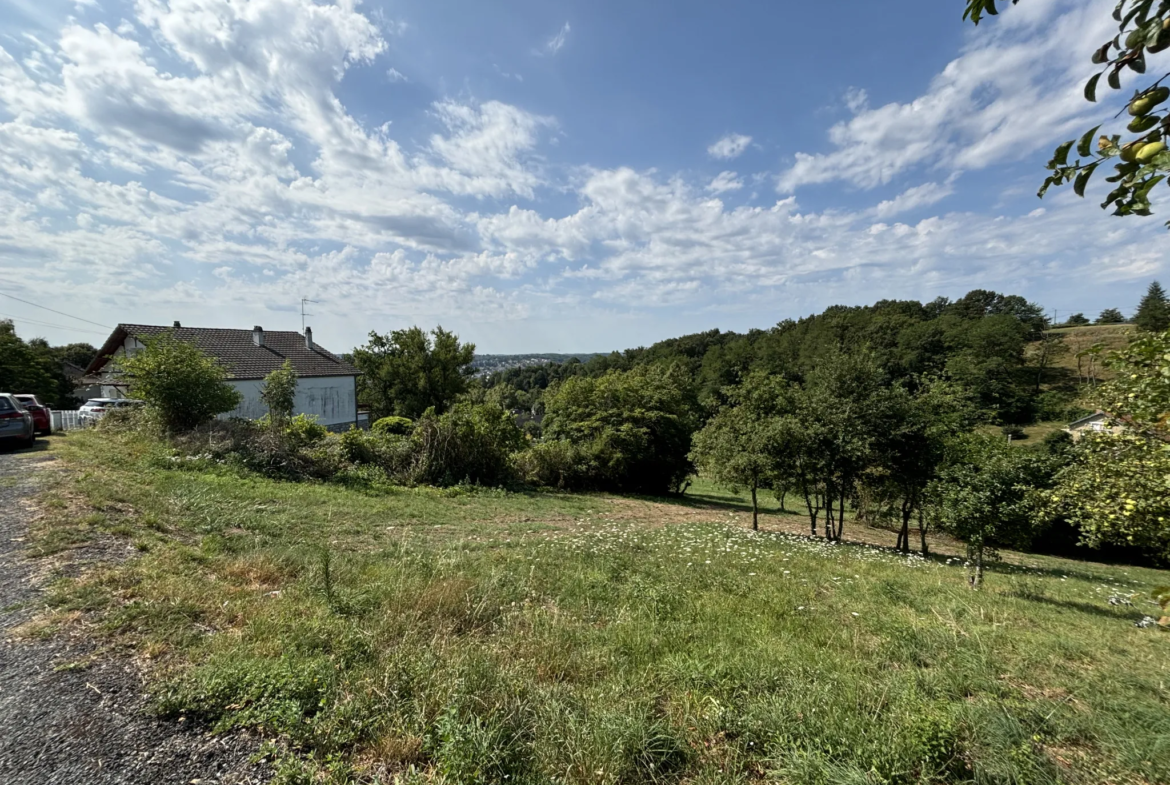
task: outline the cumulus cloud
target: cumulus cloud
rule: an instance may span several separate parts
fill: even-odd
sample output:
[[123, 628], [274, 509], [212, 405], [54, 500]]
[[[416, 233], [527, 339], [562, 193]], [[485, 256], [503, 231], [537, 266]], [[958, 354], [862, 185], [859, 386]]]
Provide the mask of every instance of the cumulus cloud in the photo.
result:
[[741, 155], [752, 141], [752, 136], [732, 133], [726, 135], [708, 147], [708, 154], [714, 158], [724, 160], [733, 159]]

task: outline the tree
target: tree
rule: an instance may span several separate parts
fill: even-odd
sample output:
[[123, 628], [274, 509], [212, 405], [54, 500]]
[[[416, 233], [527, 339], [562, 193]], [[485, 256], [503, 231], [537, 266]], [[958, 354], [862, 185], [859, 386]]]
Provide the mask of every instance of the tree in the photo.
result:
[[[1117, 184], [1100, 206], [1114, 209], [1114, 215], [1151, 215], [1149, 192], [1170, 173], [1170, 154], [1163, 139], [1164, 131], [1170, 130], [1170, 116], [1160, 116], [1160, 107], [1170, 96], [1170, 88], [1162, 85], [1164, 77], [1135, 92], [1128, 105], [1131, 120], [1127, 127], [1131, 139], [1123, 142], [1122, 134], [1097, 136], [1100, 125], [1059, 146], [1047, 167], [1052, 172], [1037, 193], [1042, 198], [1049, 187], [1073, 183], [1074, 192], [1082, 197], [1088, 182], [1100, 164], [1109, 163], [1116, 172], [1109, 180]], [[1105, 76], [1109, 88], [1121, 89], [1121, 73], [1125, 68], [1138, 74], [1146, 73], [1148, 55], [1156, 54], [1170, 47], [1170, 4], [1148, 0], [1119, 0], [1112, 15], [1118, 23], [1119, 34], [1105, 42], [1092, 55], [1092, 62], [1102, 68], [1085, 84], [1084, 97], [1094, 103], [1101, 76]], [[996, 15], [996, 0], [967, 0], [964, 18], [978, 24], [984, 14]], [[1077, 156], [1071, 164], [1068, 160], [1075, 144]]]
[[0, 324], [0, 389], [6, 392], [34, 394], [48, 401], [56, 399], [57, 385], [50, 370], [51, 365], [28, 344], [16, 334], [13, 323], [9, 320], [2, 320]]
[[262, 401], [268, 406], [270, 420], [272, 424], [279, 427], [291, 416], [294, 409], [298, 378], [295, 370], [290, 360], [286, 359], [280, 368], [269, 373], [262, 382], [260, 394]]
[[777, 442], [774, 429], [776, 423], [768, 391], [772, 378], [756, 373], [741, 386], [728, 389], [725, 394], [731, 404], [720, 410], [694, 437], [691, 458], [699, 469], [716, 481], [727, 486], [737, 493], [740, 488], [749, 489], [752, 498], [753, 530], [758, 530], [758, 491], [772, 484], [776, 467]]
[[359, 398], [370, 407], [375, 419], [393, 415], [416, 419], [431, 407], [440, 415], [453, 404], [458, 396], [466, 391], [475, 349], [474, 344], [461, 344], [455, 334], [438, 327], [428, 335], [421, 328], [414, 327], [381, 335], [371, 331], [368, 344], [353, 351], [352, 362], [364, 374], [359, 379]]
[[949, 445], [975, 422], [975, 412], [968, 393], [963, 387], [939, 380], [927, 380], [916, 394], [912, 395], [902, 389], [894, 389], [888, 428], [880, 437], [877, 456], [870, 470], [863, 475], [862, 483], [869, 485], [877, 498], [895, 507], [900, 526], [896, 549], [909, 552], [910, 522], [917, 515], [919, 524], [920, 546], [922, 554], [929, 552], [926, 537], [927, 526], [923, 513], [929, 487], [935, 481], [946, 458]]
[[610, 371], [599, 377], [572, 377], [548, 390], [545, 399], [546, 412], [543, 422], [544, 438], [551, 441], [564, 440], [583, 449], [589, 456], [594, 468], [594, 486], [603, 489], [654, 494], [676, 492], [694, 469], [689, 457], [692, 435], [698, 426], [700, 410], [693, 384], [681, 367], [640, 366], [629, 371]]
[[189, 430], [237, 407], [243, 396], [227, 382], [226, 372], [210, 357], [191, 344], [178, 340], [168, 331], [146, 341], [145, 347], [119, 363], [120, 369], [129, 378], [131, 395], [145, 401], [158, 415], [164, 427], [172, 431]]
[[1115, 308], [1108, 308], [1101, 311], [1095, 323], [1101, 325], [1110, 324], [1119, 324], [1124, 323], [1125, 319], [1121, 311]]
[[1123, 427], [1116, 432], [1090, 433], [1079, 440], [1072, 452], [1074, 461], [1059, 474], [1057, 485], [1050, 497], [1055, 509], [1079, 527], [1082, 541], [1091, 546], [1108, 543], [1139, 547], [1155, 558], [1170, 561], [1170, 378], [1170, 333], [1144, 334], [1134, 339], [1126, 349], [1110, 355], [1106, 361], [1116, 376], [1096, 389], [1094, 401]]
[[1024, 546], [1034, 539], [1043, 504], [1042, 492], [1051, 481], [1054, 464], [1052, 457], [1037, 451], [1012, 448], [1004, 440], [984, 434], [975, 434], [953, 442], [946, 466], [931, 489], [935, 510], [943, 527], [966, 543], [969, 586], [976, 589], [982, 584], [986, 560], [996, 557], [999, 546]]
[[1134, 321], [1138, 328], [1150, 332], [1160, 332], [1170, 328], [1170, 303], [1165, 292], [1158, 281], [1153, 281], [1148, 288], [1147, 292], [1143, 297], [1134, 316]]
[[1070, 316], [1066, 321], [1066, 325], [1071, 326], [1082, 326], [1090, 324], [1090, 320], [1081, 313], [1078, 312]]

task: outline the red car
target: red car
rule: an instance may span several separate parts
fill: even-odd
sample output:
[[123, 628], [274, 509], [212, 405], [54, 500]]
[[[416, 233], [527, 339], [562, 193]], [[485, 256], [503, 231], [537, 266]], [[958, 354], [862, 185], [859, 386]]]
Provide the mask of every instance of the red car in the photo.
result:
[[16, 394], [15, 397], [33, 417], [35, 429], [38, 435], [46, 436], [51, 434], [51, 422], [50, 409], [42, 404], [35, 395], [27, 394]]

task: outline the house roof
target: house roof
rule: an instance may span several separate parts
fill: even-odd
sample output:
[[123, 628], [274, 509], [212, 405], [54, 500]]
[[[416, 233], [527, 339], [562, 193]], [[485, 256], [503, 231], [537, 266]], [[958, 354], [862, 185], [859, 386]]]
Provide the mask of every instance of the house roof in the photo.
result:
[[264, 331], [264, 346], [258, 346], [253, 342], [253, 329], [170, 327], [150, 325], [119, 324], [86, 369], [87, 375], [100, 371], [129, 336], [141, 340], [153, 338], [168, 332], [179, 340], [193, 344], [220, 363], [225, 369], [232, 380], [263, 379], [268, 373], [281, 367], [286, 359], [290, 360], [299, 377], [356, 376], [361, 372], [337, 356], [315, 344], [312, 349], [307, 348], [304, 336], [294, 331]]
[[1067, 427], [1071, 428], [1110, 417], [1106, 412], [1099, 410], [1091, 414], [1080, 418], [1070, 423]]

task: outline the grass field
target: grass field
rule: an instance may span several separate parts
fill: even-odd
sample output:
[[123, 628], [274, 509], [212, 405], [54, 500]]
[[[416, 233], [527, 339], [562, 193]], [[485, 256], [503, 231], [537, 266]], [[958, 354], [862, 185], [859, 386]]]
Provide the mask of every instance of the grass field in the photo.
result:
[[169, 456], [155, 443], [91, 432], [52, 440], [64, 470], [48, 474], [32, 548], [46, 560], [117, 538], [134, 542], [137, 557], [54, 583], [49, 613], [24, 629], [29, 636], [80, 630], [151, 663], [154, 702], [160, 713], [226, 728], [253, 726], [282, 741], [279, 782], [612, 783], [1129, 783], [1170, 783], [1170, 633], [1133, 626], [1168, 573], [1020, 555], [992, 572], [980, 593], [966, 589], [961, 562], [900, 556], [872, 545], [832, 545], [798, 535], [803, 518], [778, 514], [770, 497], [759, 535], [751, 532], [743, 498], [701, 482], [679, 501], [545, 493], [524, 494], [279, 483]]

